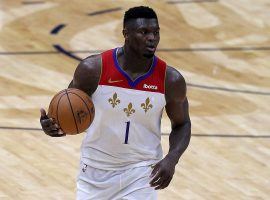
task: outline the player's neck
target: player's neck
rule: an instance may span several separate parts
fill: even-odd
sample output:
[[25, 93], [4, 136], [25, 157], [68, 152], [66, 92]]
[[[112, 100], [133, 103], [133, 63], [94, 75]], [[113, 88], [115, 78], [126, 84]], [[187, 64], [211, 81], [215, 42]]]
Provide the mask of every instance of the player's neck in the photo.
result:
[[119, 63], [123, 69], [123, 70], [135, 73], [144, 73], [148, 71], [151, 66], [152, 62], [153, 62], [153, 58], [147, 58], [140, 56], [130, 49], [125, 46], [123, 48], [119, 48], [118, 53], [118, 59]]

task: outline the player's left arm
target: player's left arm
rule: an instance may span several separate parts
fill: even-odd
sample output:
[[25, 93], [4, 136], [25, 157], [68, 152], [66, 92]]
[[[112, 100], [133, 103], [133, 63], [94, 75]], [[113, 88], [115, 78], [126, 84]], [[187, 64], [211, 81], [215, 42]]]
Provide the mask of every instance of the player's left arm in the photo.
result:
[[173, 68], [168, 66], [166, 73], [165, 91], [166, 103], [166, 111], [169, 118], [171, 122], [171, 127], [172, 129], [169, 138], [169, 152], [160, 162], [156, 164], [151, 174], [153, 178], [150, 185], [156, 189], [163, 189], [167, 187], [172, 179], [175, 171], [175, 167], [179, 160], [181, 156], [189, 145], [191, 134], [191, 124], [189, 116], [188, 101], [186, 95], [186, 85], [185, 81], [183, 77], [177, 70]]

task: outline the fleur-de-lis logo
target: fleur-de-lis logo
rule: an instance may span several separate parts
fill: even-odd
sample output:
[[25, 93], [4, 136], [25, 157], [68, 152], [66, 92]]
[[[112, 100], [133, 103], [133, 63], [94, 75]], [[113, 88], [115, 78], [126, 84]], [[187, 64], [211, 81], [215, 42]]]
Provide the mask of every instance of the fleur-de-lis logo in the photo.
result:
[[112, 106], [113, 108], [118, 104], [120, 103], [120, 99], [117, 98], [117, 93], [114, 93], [112, 99], [111, 97], [108, 101]]
[[151, 108], [153, 108], [153, 106], [154, 105], [150, 104], [150, 100], [149, 97], [148, 97], [145, 102], [146, 103], [142, 103], [141, 106], [144, 110], [145, 112], [145, 113]]
[[127, 114], [128, 118], [132, 113], [135, 113], [135, 111], [132, 107], [132, 103], [129, 103], [127, 108], [124, 108], [123, 111]]

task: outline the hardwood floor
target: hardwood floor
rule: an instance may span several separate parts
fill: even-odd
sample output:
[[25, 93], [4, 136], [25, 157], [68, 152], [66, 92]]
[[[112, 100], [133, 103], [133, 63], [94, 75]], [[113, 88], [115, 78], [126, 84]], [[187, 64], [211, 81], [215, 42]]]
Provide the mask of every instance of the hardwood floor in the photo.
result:
[[[39, 107], [47, 108], [51, 98], [57, 92], [67, 87], [72, 77], [79, 60], [88, 56], [123, 44], [123, 38], [121, 34], [123, 13], [130, 7], [140, 5], [148, 5], [157, 11], [161, 28], [161, 39], [157, 55], [166, 60], [169, 65], [177, 68], [184, 76], [188, 85], [188, 94], [192, 124], [192, 137], [190, 145], [178, 164], [174, 178], [169, 187], [159, 192], [159, 200], [197, 199], [224, 200], [270, 199], [270, 114], [270, 28], [269, 15], [270, 5], [268, 0], [230, 0], [200, 1], [190, 0], [168, 1], [121, 1], [95, 0], [89, 1], [79, 0], [75, 1], [53, 0], [0, 1], [0, 136], [0, 199], [34, 200], [39, 199], [75, 199], [75, 184], [83, 134], [61, 138], [49, 138], [40, 130], [39, 119]], [[168, 134], [171, 126], [165, 113], [162, 122], [162, 143], [165, 154], [168, 149]]]

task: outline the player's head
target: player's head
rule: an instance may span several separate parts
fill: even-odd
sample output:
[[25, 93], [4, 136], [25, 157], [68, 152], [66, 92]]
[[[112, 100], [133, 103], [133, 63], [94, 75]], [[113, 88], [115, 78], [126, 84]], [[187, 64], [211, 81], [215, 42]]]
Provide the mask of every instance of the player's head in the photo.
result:
[[125, 12], [123, 26], [123, 34], [125, 38], [125, 46], [139, 54], [147, 58], [153, 58], [155, 51], [160, 39], [159, 30], [159, 25], [158, 21], [157, 16], [154, 10], [148, 7], [142, 6], [134, 7]]

